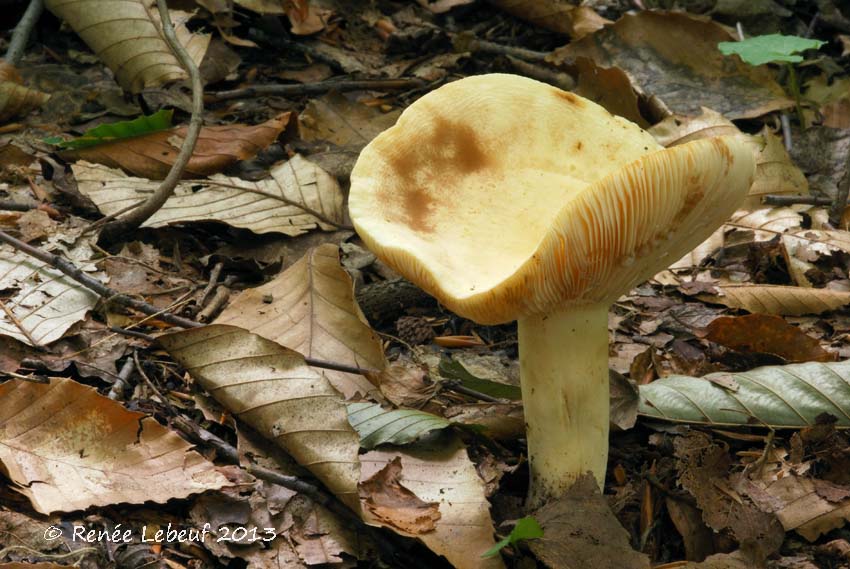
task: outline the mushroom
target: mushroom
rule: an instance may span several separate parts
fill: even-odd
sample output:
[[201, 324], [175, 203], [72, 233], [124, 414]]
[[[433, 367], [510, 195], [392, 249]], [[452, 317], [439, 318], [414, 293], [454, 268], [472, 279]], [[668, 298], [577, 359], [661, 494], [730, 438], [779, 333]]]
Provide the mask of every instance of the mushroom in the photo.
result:
[[729, 217], [746, 195], [756, 171], [752, 147], [743, 137], [729, 136], [702, 139], [665, 149], [638, 126], [575, 94], [520, 76], [493, 74], [465, 78], [439, 88], [409, 106], [393, 127], [380, 134], [362, 152], [352, 172], [349, 205], [352, 222], [363, 241], [382, 260], [458, 314], [481, 324], [497, 324], [517, 320], [521, 379], [531, 477], [529, 506], [537, 506], [564, 493], [580, 475], [590, 471], [603, 488], [608, 454], [609, 409], [607, 312], [617, 298], [691, 251]]

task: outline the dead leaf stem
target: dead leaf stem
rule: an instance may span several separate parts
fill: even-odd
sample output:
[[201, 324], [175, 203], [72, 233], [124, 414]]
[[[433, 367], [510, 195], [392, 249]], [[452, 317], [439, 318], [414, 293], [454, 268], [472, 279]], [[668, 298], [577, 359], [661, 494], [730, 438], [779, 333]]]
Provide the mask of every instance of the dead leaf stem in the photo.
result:
[[426, 85], [425, 80], [414, 78], [401, 78], [399, 79], [362, 80], [332, 80], [310, 83], [287, 85], [259, 85], [238, 89], [208, 93], [204, 98], [209, 102], [215, 102], [232, 99], [254, 97], [266, 95], [273, 95], [289, 97], [293, 96], [316, 95], [324, 94], [331, 91], [342, 92], [361, 90], [400, 90], [420, 88]]
[[5, 57], [5, 61], [14, 66], [18, 65], [22, 57], [33, 28], [39, 19], [44, 7], [44, 0], [30, 0], [29, 5], [14, 30]]
[[190, 77], [192, 88], [192, 112], [187, 132], [179, 153], [167, 175], [154, 193], [146, 202], [123, 218], [111, 222], [105, 226], [101, 232], [99, 241], [105, 246], [119, 242], [127, 233], [139, 227], [159, 210], [172, 194], [178, 183], [182, 179], [184, 171], [193, 153], [202, 125], [203, 99], [203, 86], [199, 70], [189, 54], [177, 38], [174, 29], [165, 0], [156, 0], [161, 19], [163, 35], [170, 48]]
[[158, 319], [173, 325], [188, 328], [198, 327], [203, 324], [167, 312], [163, 312], [154, 306], [118, 292], [106, 286], [96, 279], [86, 274], [79, 268], [69, 261], [57, 255], [50, 253], [19, 240], [0, 230], [0, 240], [25, 253], [53, 267], [103, 298], [134, 309], [148, 315], [156, 315]]
[[840, 181], [835, 199], [830, 208], [829, 215], [829, 221], [834, 228], [839, 228], [841, 223], [841, 219], [847, 204], [848, 196], [850, 193], [850, 152], [848, 152], [844, 174]]

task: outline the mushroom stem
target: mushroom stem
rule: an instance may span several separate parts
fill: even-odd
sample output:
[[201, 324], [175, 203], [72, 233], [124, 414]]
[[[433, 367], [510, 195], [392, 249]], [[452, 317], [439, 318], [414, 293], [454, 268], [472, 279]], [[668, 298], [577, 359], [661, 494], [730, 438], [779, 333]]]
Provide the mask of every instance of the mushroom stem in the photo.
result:
[[588, 471], [593, 473], [601, 489], [604, 485], [608, 448], [609, 416], [609, 397], [607, 305], [590, 305], [547, 314], [522, 317], [518, 322], [521, 380], [531, 476], [528, 506], [533, 509], [566, 492], [579, 476]]

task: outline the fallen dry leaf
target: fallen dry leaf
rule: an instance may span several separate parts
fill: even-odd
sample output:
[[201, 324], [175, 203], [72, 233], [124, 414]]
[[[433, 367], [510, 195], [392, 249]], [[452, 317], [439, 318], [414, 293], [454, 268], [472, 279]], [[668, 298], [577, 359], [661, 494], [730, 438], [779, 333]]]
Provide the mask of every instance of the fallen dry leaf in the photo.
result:
[[0, 461], [18, 491], [29, 498], [35, 510], [41, 513], [81, 510], [91, 507], [125, 503], [140, 504], [149, 500], [159, 503], [226, 486], [229, 481], [180, 437], [141, 413], [127, 410], [120, 404], [98, 394], [96, 390], [67, 379], [53, 378], [48, 385], [12, 380], [0, 385]]
[[724, 305], [733, 308], [741, 308], [752, 313], [792, 316], [799, 316], [807, 314], [818, 314], [843, 307], [850, 303], [850, 292], [779, 285], [764, 285], [744, 284], [738, 285], [727, 284], [716, 286], [717, 294], [700, 294], [696, 296], [701, 300]]
[[401, 532], [416, 535], [433, 531], [440, 517], [439, 504], [434, 502], [428, 503], [424, 502], [402, 484], [402, 472], [401, 457], [397, 456], [383, 468], [367, 479], [360, 482], [360, 495], [366, 508], [380, 523], [390, 526]]
[[428, 0], [416, 0], [418, 4], [435, 14], [439, 14], [447, 12], [453, 8], [458, 6], [467, 5], [472, 3], [476, 0], [436, 0], [432, 2]]
[[525, 436], [525, 427], [522, 404], [518, 403], [480, 403], [456, 405], [447, 408], [443, 413], [446, 418], [457, 424], [471, 426], [479, 430], [487, 436], [496, 440], [515, 440]]
[[339, 146], [350, 147], [360, 150], [381, 132], [394, 125], [400, 115], [400, 111], [382, 113], [379, 109], [355, 102], [338, 93], [331, 93], [322, 97], [310, 100], [299, 117], [300, 133], [305, 141], [321, 141], [330, 142]]
[[9, 62], [0, 62], [0, 121], [7, 121], [13, 118], [25, 115], [31, 111], [41, 106], [50, 99], [50, 95], [34, 89], [29, 89], [22, 84], [22, 80], [16, 69]]
[[[337, 228], [343, 220], [343, 196], [338, 182], [319, 167], [298, 154], [291, 159], [272, 168], [269, 179], [251, 182], [218, 174], [204, 180], [180, 182], [175, 192], [157, 212], [142, 225], [146, 227], [160, 227], [170, 224], [194, 221], [217, 221], [248, 229], [258, 234], [277, 232], [290, 236], [297, 236], [317, 228], [329, 231]], [[160, 183], [145, 179], [129, 177], [119, 170], [81, 161], [72, 166], [79, 190], [93, 201], [105, 215], [113, 214], [147, 199]]]
[[[201, 178], [220, 172], [237, 161], [251, 158], [275, 141], [289, 124], [291, 115], [287, 112], [258, 125], [240, 125], [208, 126], [202, 128], [191, 158], [184, 171], [183, 179]], [[61, 156], [68, 160], [83, 160], [123, 170], [133, 176], [159, 180], [164, 179], [171, 168], [182, 146], [188, 127], [182, 126], [166, 130], [81, 149], [61, 152]]]
[[763, 508], [774, 513], [786, 531], [795, 530], [809, 541], [815, 541], [819, 536], [832, 530], [843, 526], [850, 517], [850, 500], [847, 496], [848, 488], [843, 488], [844, 496], [834, 500], [829, 500], [819, 494], [819, 486], [831, 484], [822, 480], [790, 474], [770, 482], [756, 481], [764, 491], [764, 495], [755, 492], [752, 497]]
[[359, 437], [348, 422], [346, 408], [339, 394], [325, 377], [307, 366], [299, 353], [257, 335], [233, 326], [215, 324], [209, 326], [164, 335], [157, 340], [198, 382], [201, 386], [238, 418], [281, 446], [301, 465], [307, 468], [352, 509], [359, 511], [357, 487], [360, 467], [358, 460]]
[[[141, 0], [130, 2], [122, 0], [100, 0], [95, 10], [89, 3], [76, 0], [46, 0], [45, 6], [58, 17], [67, 22], [114, 73], [117, 81], [125, 90], [137, 93], [146, 88], [184, 79], [188, 76], [171, 51], [162, 35], [160, 19], [155, 0]], [[192, 34], [185, 25], [190, 13], [171, 10], [170, 14], [177, 37], [195, 63], [200, 64], [211, 38], [210, 34]]]
[[701, 561], [715, 551], [713, 540], [713, 532], [702, 520], [701, 512], [690, 503], [669, 497], [664, 500], [670, 518], [683, 540], [687, 561]]
[[790, 363], [798, 363], [812, 361], [835, 361], [834, 354], [824, 350], [816, 339], [807, 335], [798, 327], [792, 325], [779, 316], [760, 314], [752, 314], [743, 316], [726, 316], [715, 319], [708, 325], [706, 339], [738, 351], [764, 353], [778, 355]]
[[635, 89], [646, 97], [654, 100], [664, 114], [699, 115], [701, 106], [707, 106], [732, 119], [755, 117], [793, 105], [767, 68], [750, 66], [736, 59], [723, 56], [716, 47], [718, 42], [731, 40], [732, 36], [719, 24], [680, 12], [642, 11], [636, 14], [626, 14], [616, 22], [553, 52], [549, 59], [559, 65], [572, 66], [577, 58], [584, 57], [595, 62], [598, 68], [620, 67], [628, 74]]
[[432, 550], [443, 556], [458, 569], [499, 569], [504, 567], [500, 557], [482, 559], [481, 555], [494, 545], [494, 530], [489, 512], [489, 503], [485, 496], [484, 482], [479, 477], [462, 442], [456, 437], [449, 437], [431, 445], [420, 444], [407, 446], [402, 449], [374, 450], [360, 456], [362, 468], [361, 480], [367, 480], [395, 459], [401, 457], [404, 485], [425, 503], [438, 503], [440, 516], [434, 531], [416, 536]]
[[[0, 302], [0, 333], [32, 346], [46, 345], [62, 337], [70, 327], [84, 318], [87, 312], [93, 308], [99, 297], [71, 278], [35, 259], [6, 245], [1, 245], [0, 250], [0, 290], [9, 291]], [[84, 243], [69, 251], [55, 250], [73, 259], [82, 270], [96, 279], [101, 276], [87, 260], [93, 254], [89, 246]]]
[[597, 103], [613, 114], [624, 117], [644, 128], [649, 126], [647, 120], [641, 115], [639, 98], [627, 74], [618, 67], [597, 67], [593, 60], [586, 57], [577, 57], [573, 64], [578, 78], [575, 90], [576, 93]]
[[594, 477], [588, 473], [578, 478], [575, 483], [562, 497], [547, 504], [532, 514], [545, 532], [542, 538], [530, 540], [526, 543], [537, 558], [551, 569], [571, 568], [578, 569], [594, 569], [604, 567], [615, 567], [625, 569], [648, 569], [650, 565], [648, 556], [634, 550], [631, 546], [628, 532], [624, 529], [611, 510], [605, 498], [601, 493]]
[[737, 542], [754, 556], [753, 562], [759, 563], [778, 550], [784, 539], [784, 530], [774, 515], [762, 511], [732, 490], [727, 477], [732, 463], [727, 451], [704, 433], [695, 431], [687, 435], [678, 437], [674, 441], [675, 454], [678, 460], [679, 482], [695, 499], [708, 526], [717, 531], [727, 530]]
[[[338, 248], [332, 244], [326, 244], [310, 250], [297, 262], [269, 283], [243, 292], [216, 318], [216, 323], [237, 326], [312, 358], [377, 370], [383, 369], [385, 365], [382, 345], [377, 335], [369, 326], [354, 300], [353, 287], [350, 277], [340, 266]], [[322, 370], [334, 388], [348, 399], [367, 396], [379, 397], [378, 389], [364, 376], [333, 370]]]
[[572, 4], [564, 0], [488, 0], [491, 4], [508, 13], [532, 24], [551, 31], [568, 35], [575, 40], [595, 31], [612, 22], [598, 15], [591, 7]]

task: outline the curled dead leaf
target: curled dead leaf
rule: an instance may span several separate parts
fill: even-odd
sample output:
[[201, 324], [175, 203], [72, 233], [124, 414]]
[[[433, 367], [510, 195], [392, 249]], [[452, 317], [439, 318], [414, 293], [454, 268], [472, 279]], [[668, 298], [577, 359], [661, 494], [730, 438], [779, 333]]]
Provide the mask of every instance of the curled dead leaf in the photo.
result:
[[359, 484], [360, 494], [367, 508], [381, 523], [389, 525], [402, 532], [416, 535], [433, 531], [436, 527], [436, 523], [440, 518], [439, 504], [434, 502], [425, 502], [420, 499], [410, 490], [401, 483], [402, 471], [401, 457], [397, 456], [383, 468]]

